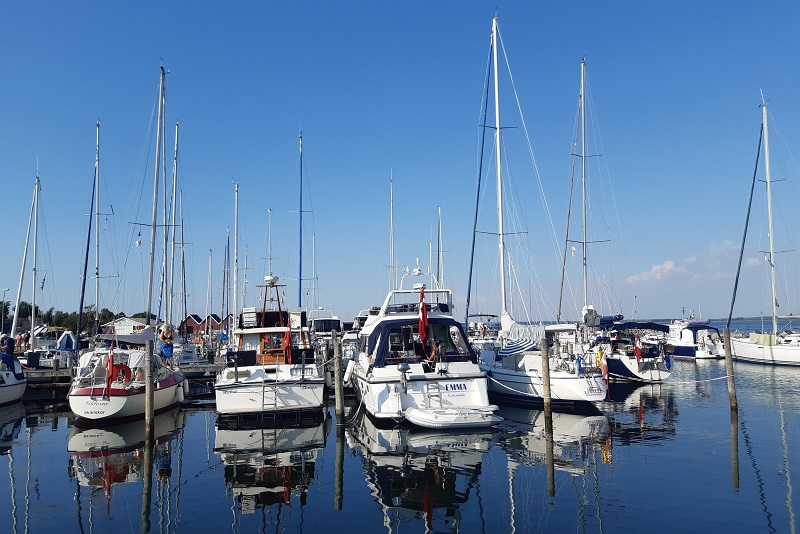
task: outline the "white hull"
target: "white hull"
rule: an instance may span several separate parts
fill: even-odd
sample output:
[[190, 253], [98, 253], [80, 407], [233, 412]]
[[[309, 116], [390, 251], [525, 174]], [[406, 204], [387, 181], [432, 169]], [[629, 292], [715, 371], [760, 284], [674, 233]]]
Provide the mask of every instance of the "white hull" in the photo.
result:
[[753, 342], [747, 339], [741, 339], [731, 338], [731, 349], [733, 358], [738, 361], [775, 365], [794, 366], [800, 366], [800, 345], [796, 344], [784, 344], [766, 345]]
[[484, 412], [477, 409], [441, 408], [409, 408], [405, 413], [406, 420], [420, 427], [434, 429], [450, 429], [469, 428], [488, 427], [501, 422], [502, 418], [492, 414], [492, 410], [487, 408]]
[[[542, 374], [537, 370], [527, 371], [509, 370], [500, 366], [496, 366], [491, 369], [489, 384], [489, 393], [519, 401], [542, 402], [544, 398], [544, 387]], [[551, 401], [555, 403], [590, 403], [605, 400], [607, 388], [601, 374], [597, 373], [581, 376], [572, 373], [556, 372], [550, 372]]]
[[[484, 426], [495, 423], [482, 416], [496, 410], [496, 406], [489, 404], [486, 378], [477, 365], [467, 362], [454, 362], [440, 365], [441, 372], [427, 372], [420, 363], [411, 363], [404, 381], [396, 367], [374, 368], [369, 376], [365, 376], [363, 368], [357, 368], [353, 376], [354, 390], [369, 414], [377, 419], [406, 419], [410, 409], [416, 409], [417, 418], [409, 417], [409, 422], [428, 428], [455, 428], [466, 425], [466, 421], [473, 421], [475, 426]], [[438, 409], [440, 416], [437, 420], [433, 414]], [[446, 424], [449, 418], [452, 424]]]
[[[5, 368], [7, 369], [0, 370], [0, 404], [8, 403], [20, 400], [24, 394], [27, 386], [27, 382], [22, 373], [22, 369], [18, 360], [14, 359], [13, 364], [14, 370]], [[19, 376], [23, 378], [17, 378]]]
[[[109, 419], [132, 419], [145, 417], [145, 402], [146, 398], [144, 384], [136, 392], [129, 394], [115, 394], [113, 386], [110, 396], [105, 395], [98, 388], [94, 388], [94, 394], [89, 393], [71, 392], [68, 396], [70, 408], [77, 416], [92, 420]], [[183, 379], [169, 386], [155, 389], [153, 395], [154, 401], [153, 406], [154, 412], [159, 412], [179, 404], [183, 399]]]
[[[143, 351], [119, 349], [112, 351], [107, 348], [98, 348], [82, 355], [79, 360], [75, 378], [67, 395], [71, 409], [77, 416], [92, 420], [114, 420], [143, 418], [145, 414], [145, 384], [141, 377], [144, 373], [147, 358]], [[153, 403], [153, 412], [161, 412], [183, 401], [188, 385], [184, 376], [181, 372], [170, 370], [164, 367], [159, 356], [154, 354]], [[113, 369], [109, 369], [112, 359], [114, 363]]]
[[637, 361], [637, 357], [625, 354], [615, 353], [607, 357], [609, 376], [612, 380], [649, 383], [656, 383], [665, 381], [670, 377], [671, 373], [662, 360], [653, 358], [642, 358]]
[[[15, 380], [15, 383], [7, 383], [0, 385], [0, 404], [5, 404], [20, 400], [24, 394], [28, 382], [24, 380], [20, 382]], [[13, 374], [9, 373], [12, 379], [14, 379]]]
[[218, 377], [215, 384], [216, 411], [221, 414], [231, 414], [277, 412], [283, 411], [321, 409], [324, 403], [324, 379], [319, 373], [316, 365], [290, 364], [278, 364], [267, 366], [248, 366], [235, 369], [226, 367]]

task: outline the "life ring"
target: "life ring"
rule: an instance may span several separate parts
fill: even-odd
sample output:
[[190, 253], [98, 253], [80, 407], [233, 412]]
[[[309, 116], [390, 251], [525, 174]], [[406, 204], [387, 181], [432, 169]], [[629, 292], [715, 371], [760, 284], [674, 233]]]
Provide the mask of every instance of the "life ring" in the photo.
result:
[[124, 375], [122, 379], [123, 382], [130, 382], [132, 378], [132, 372], [130, 368], [125, 364], [117, 364], [113, 366], [112, 375], [112, 381], [117, 381], [119, 374], [121, 373]]

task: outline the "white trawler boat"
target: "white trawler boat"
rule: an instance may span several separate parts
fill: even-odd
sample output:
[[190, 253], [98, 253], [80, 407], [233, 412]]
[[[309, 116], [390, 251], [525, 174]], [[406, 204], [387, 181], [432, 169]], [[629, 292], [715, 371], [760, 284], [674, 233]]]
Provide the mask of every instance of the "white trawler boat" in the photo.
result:
[[[322, 365], [317, 363], [305, 321], [305, 312], [290, 312], [281, 310], [278, 292], [278, 277], [267, 275], [265, 279], [266, 289], [263, 308], [260, 313], [254, 308], [245, 308], [233, 333], [237, 349], [227, 353], [227, 365], [217, 376], [215, 387], [216, 408], [218, 413], [224, 415], [274, 413], [308, 410], [321, 410], [324, 403], [324, 375]], [[268, 299], [276, 305], [276, 309], [267, 309]]]
[[[476, 356], [469, 344], [463, 328], [452, 316], [452, 292], [448, 289], [426, 289], [423, 283], [414, 284], [412, 289], [404, 289], [402, 280], [399, 288], [389, 292], [378, 314], [359, 332], [359, 346], [348, 366], [345, 381], [350, 381], [369, 415], [377, 420], [392, 421], [406, 420], [421, 427], [437, 428], [484, 427], [498, 423], [502, 419], [492, 413], [498, 408], [488, 403], [486, 375], [478, 366]], [[433, 352], [433, 343], [439, 344], [439, 351]], [[422, 276], [418, 267], [412, 275]]]

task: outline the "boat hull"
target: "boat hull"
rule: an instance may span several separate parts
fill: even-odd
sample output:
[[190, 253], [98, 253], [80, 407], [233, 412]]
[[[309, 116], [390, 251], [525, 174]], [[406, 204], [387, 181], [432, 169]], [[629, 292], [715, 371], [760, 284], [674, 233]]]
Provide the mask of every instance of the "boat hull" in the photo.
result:
[[634, 356], [630, 356], [623, 354], [615, 353], [607, 357], [608, 373], [610, 379], [617, 381], [639, 382], [644, 383], [655, 383], [662, 382], [668, 379], [671, 373], [664, 360], [651, 358], [642, 358], [639, 360]]
[[[129, 389], [112, 386], [110, 390], [100, 387], [72, 389], [68, 395], [68, 400], [72, 411], [81, 418], [98, 421], [103, 420], [124, 421], [144, 418], [146, 398], [144, 385]], [[161, 381], [154, 387], [153, 396], [153, 409], [155, 413], [161, 413], [178, 405], [184, 399], [184, 387], [185, 377], [174, 373], [166, 379]]]
[[6, 372], [2, 373], [3, 377], [6, 381], [4, 384], [0, 385], [0, 405], [17, 401], [21, 399], [27, 387], [27, 380], [18, 381], [14, 378], [12, 373], [7, 373], [14, 382], [9, 383], [6, 377]]
[[226, 369], [217, 379], [215, 386], [216, 411], [220, 414], [238, 414], [301, 411], [321, 409], [325, 399], [324, 392], [325, 386], [324, 379], [317, 371], [315, 366], [281, 364], [270, 373], [262, 366], [238, 368], [235, 372], [231, 369]]
[[800, 366], [800, 345], [788, 344], [781, 344], [771, 345], [755, 343], [748, 340], [743, 340], [731, 338], [731, 348], [732, 356], [735, 360], [740, 361], [773, 365], [790, 366]]
[[[489, 382], [489, 392], [492, 397], [522, 405], [527, 404], [538, 405], [544, 403], [544, 385], [541, 373], [534, 371], [518, 371], [506, 369], [498, 366], [490, 369]], [[582, 376], [568, 373], [551, 372], [550, 380], [551, 402], [553, 406], [576, 407], [591, 405], [595, 402], [603, 401], [606, 397], [607, 387], [600, 373], [594, 373]]]
[[419, 427], [434, 429], [448, 429], [489, 427], [502, 421], [502, 417], [494, 415], [491, 410], [463, 409], [454, 408], [444, 409], [411, 408], [405, 411], [405, 419]]
[[[456, 428], [464, 426], [488, 426], [502, 420], [491, 415], [497, 407], [489, 403], [486, 377], [475, 364], [450, 364], [445, 373], [425, 372], [421, 364], [410, 364], [406, 379], [395, 368], [372, 369], [372, 374], [366, 375], [361, 367], [353, 373], [353, 386], [357, 396], [363, 404], [368, 414], [377, 420], [407, 420], [411, 423], [428, 428]], [[408, 417], [410, 409], [412, 416]]]

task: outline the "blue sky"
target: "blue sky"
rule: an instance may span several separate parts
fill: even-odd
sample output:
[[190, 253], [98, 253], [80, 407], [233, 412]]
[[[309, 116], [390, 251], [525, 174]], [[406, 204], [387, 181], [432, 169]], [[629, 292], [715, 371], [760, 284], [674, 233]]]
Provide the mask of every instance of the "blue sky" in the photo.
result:
[[[317, 302], [345, 319], [386, 296], [389, 246], [389, 176], [393, 176], [397, 264], [426, 267], [440, 207], [443, 215], [445, 284], [454, 290], [459, 314], [463, 314], [476, 188], [479, 119], [492, 18], [496, 13], [553, 225], [545, 217], [516, 107], [506, 86], [502, 115], [511, 169], [529, 249], [515, 258], [515, 267], [531, 259], [537, 283], [520, 281], [532, 318], [552, 319], [559, 289], [559, 254], [553, 243], [564, 239], [581, 58], [587, 61], [594, 155], [590, 181], [591, 298], [602, 312], [641, 318], [675, 317], [692, 308], [706, 318], [727, 315], [758, 137], [761, 89], [770, 103], [773, 179], [787, 179], [776, 186], [776, 247], [779, 251], [781, 313], [798, 312], [796, 253], [785, 228], [796, 228], [796, 166], [790, 151], [800, 138], [800, 109], [797, 104], [800, 6], [785, 0], [758, 6], [748, 2], [312, 2], [285, 2], [14, 3], [5, 5], [0, 23], [0, 180], [3, 185], [4, 227], [0, 283], [14, 301], [35, 174], [42, 179], [39, 272], [48, 276], [36, 304], [68, 311], [77, 309], [95, 152], [95, 121], [101, 121], [101, 211], [105, 212], [101, 242], [101, 306], [131, 314], [144, 309], [149, 231], [138, 248], [133, 223], [150, 221], [153, 169], [152, 123], [160, 63], [167, 67], [167, 145], [170, 170], [175, 122], [180, 121], [179, 185], [183, 191], [189, 312], [206, 313], [209, 254], [212, 250], [213, 312], [219, 307], [226, 228], [233, 230], [234, 181], [240, 185], [240, 284], [248, 247], [248, 304], [255, 305], [255, 285], [266, 273], [268, 207], [272, 208], [274, 272], [286, 282], [287, 301], [294, 307], [297, 299], [299, 131], [304, 142], [304, 287], [310, 291], [312, 241], [316, 241]], [[763, 188], [758, 186], [736, 315], [753, 315], [769, 310], [763, 255], [767, 240]], [[477, 244], [475, 311], [497, 312], [496, 239], [483, 233]], [[580, 298], [579, 252], [568, 261], [572, 292], [564, 314], [575, 317]], [[496, 232], [492, 186], [487, 186], [478, 229]], [[30, 301], [30, 274], [21, 297]]]

